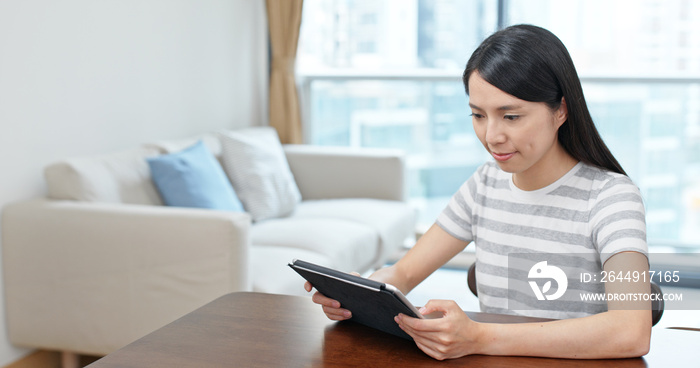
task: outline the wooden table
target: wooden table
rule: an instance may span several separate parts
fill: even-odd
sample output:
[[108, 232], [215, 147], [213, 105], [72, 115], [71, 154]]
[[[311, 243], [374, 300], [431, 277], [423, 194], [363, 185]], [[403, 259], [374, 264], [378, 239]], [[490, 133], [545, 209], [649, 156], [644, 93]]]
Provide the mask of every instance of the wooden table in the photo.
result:
[[[700, 332], [664, 329], [655, 329], [652, 334], [651, 352], [643, 358], [615, 360], [572, 360], [543, 358], [472, 356], [439, 362], [429, 357], [417, 348], [413, 342], [348, 321], [339, 323], [329, 321], [321, 311], [309, 298], [255, 293], [231, 293], [206, 305], [92, 364], [90, 368], [127, 367], [387, 367], [463, 367], [470, 366], [493, 367], [541, 367], [546, 366], [569, 367], [667, 367], [700, 366]], [[512, 323], [531, 321], [527, 318], [467, 312], [471, 318], [481, 322]]]

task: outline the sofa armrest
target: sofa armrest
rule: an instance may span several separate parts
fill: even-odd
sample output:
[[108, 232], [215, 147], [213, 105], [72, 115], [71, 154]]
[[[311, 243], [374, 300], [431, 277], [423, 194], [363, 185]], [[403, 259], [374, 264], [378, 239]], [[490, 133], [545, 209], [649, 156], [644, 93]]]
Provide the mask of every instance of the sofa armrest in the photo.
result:
[[248, 214], [219, 211], [156, 206], [54, 201], [41, 199], [10, 204], [4, 208], [2, 215], [2, 244], [7, 316], [10, 340], [17, 345], [92, 354], [106, 354], [160, 327], [210, 301], [229, 292], [251, 289], [248, 269], [250, 219]]
[[406, 180], [404, 154], [401, 150], [301, 145], [285, 145], [284, 149], [291, 170], [304, 200], [342, 198], [370, 198], [403, 201], [406, 199]]

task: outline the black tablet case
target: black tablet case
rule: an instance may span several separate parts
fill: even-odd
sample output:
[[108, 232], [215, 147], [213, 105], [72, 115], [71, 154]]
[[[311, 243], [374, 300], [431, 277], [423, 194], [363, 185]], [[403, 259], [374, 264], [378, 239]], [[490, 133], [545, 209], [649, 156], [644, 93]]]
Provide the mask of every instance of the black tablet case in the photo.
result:
[[351, 311], [353, 317], [349, 320], [407, 339], [413, 339], [399, 328], [393, 318], [400, 313], [419, 318], [413, 311], [403, 304], [401, 300], [390, 291], [386, 289], [386, 284], [342, 272], [300, 260], [296, 260], [288, 265], [312, 284], [321, 293], [340, 302], [342, 307]]

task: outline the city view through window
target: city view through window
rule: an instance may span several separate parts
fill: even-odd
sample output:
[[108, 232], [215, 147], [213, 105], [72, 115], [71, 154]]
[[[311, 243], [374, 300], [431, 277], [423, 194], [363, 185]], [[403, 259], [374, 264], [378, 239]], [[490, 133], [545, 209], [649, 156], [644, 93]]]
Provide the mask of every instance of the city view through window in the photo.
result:
[[569, 50], [582, 80], [587, 101], [595, 122], [609, 147], [641, 190], [646, 205], [649, 245], [664, 250], [700, 251], [700, 21], [700, 2], [689, 0], [585, 0], [569, 1], [541, 0], [305, 0], [297, 61], [307, 143], [311, 144], [399, 148], [407, 153], [410, 201], [419, 212], [419, 222], [424, 227], [429, 226], [462, 183], [489, 157], [473, 132], [467, 98], [461, 83], [461, 74], [469, 56], [480, 41], [502, 25], [528, 23], [545, 27], [560, 37]]

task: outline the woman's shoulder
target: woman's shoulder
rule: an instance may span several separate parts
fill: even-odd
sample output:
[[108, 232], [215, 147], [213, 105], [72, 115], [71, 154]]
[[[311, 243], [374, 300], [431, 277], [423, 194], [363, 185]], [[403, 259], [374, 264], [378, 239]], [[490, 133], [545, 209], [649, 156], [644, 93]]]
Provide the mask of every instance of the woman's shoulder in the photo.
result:
[[507, 183], [511, 175], [501, 170], [497, 163], [494, 161], [487, 161], [478, 168], [474, 173], [472, 177], [476, 182], [487, 184], [485, 183], [490, 183], [493, 187], [497, 182], [501, 182], [505, 181]]
[[606, 197], [618, 193], [628, 193], [640, 195], [639, 189], [635, 183], [628, 176], [595, 166], [587, 164], [583, 164], [576, 175], [578, 178], [583, 179], [588, 182], [587, 186], [590, 186], [591, 193], [595, 196], [600, 197]]
[[510, 178], [507, 173], [502, 171], [494, 161], [488, 161], [487, 162], [478, 167], [467, 180], [463, 183], [457, 193], [457, 195], [466, 196], [476, 198], [477, 193], [483, 194], [492, 190], [507, 189]]

